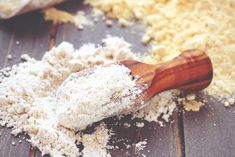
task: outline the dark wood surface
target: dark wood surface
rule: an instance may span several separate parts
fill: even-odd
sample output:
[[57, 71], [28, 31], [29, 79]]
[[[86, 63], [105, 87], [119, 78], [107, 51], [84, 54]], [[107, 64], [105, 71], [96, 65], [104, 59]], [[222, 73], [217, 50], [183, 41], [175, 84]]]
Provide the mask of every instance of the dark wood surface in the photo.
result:
[[184, 118], [184, 131], [186, 150], [186, 155], [192, 157], [202, 156], [209, 157], [235, 157], [235, 122], [234, 124], [235, 116], [235, 112], [234, 114], [235, 106], [227, 109], [221, 104], [213, 98], [209, 97], [207, 105], [202, 108], [200, 112], [189, 112], [185, 113]]
[[[117, 123], [120, 125], [112, 126], [117, 120], [111, 118], [106, 120], [108, 127], [112, 128], [117, 134], [110, 139], [110, 144], [119, 146], [119, 149], [114, 150], [110, 150], [112, 156], [117, 157], [131, 156], [136, 157], [141, 157], [143, 153], [148, 157], [182, 157], [186, 156], [191, 157], [231, 157], [235, 156], [235, 118], [234, 107], [227, 109], [215, 99], [208, 97], [208, 103], [202, 108], [200, 112], [191, 112], [183, 113], [181, 108], [173, 114], [171, 122], [167, 123], [165, 127], [161, 127], [155, 123], [146, 123], [143, 128], [132, 127], [128, 128], [123, 127], [123, 122], [129, 122], [131, 118], [127, 117]], [[73, 43], [77, 49], [83, 44], [89, 42], [93, 42], [99, 44], [104, 37], [108, 34], [122, 37], [129, 42], [133, 44], [133, 50], [136, 52], [144, 52], [147, 48], [141, 44], [141, 38], [143, 31], [143, 26], [137, 25], [131, 28], [122, 28], [116, 25], [110, 28], [106, 27], [105, 23], [102, 21], [97, 22], [93, 27], [88, 26], [82, 32], [70, 25], [53, 25], [49, 22], [44, 22], [42, 16], [38, 11], [8, 20], [0, 21], [0, 67], [4, 67], [10, 65], [20, 62], [20, 55], [26, 53], [33, 57], [39, 59], [43, 56], [44, 52], [52, 46], [57, 45], [63, 41], [68, 41]], [[0, 157], [41, 157], [40, 150], [30, 148], [30, 144], [26, 140], [28, 137], [22, 134], [18, 137], [13, 137], [10, 133], [10, 128], [0, 127]], [[89, 12], [89, 8], [80, 4], [76, 1], [71, 1], [58, 6], [58, 7], [74, 13], [78, 10], [82, 9]], [[147, 138], [147, 147], [141, 152], [136, 151], [134, 144]], [[123, 143], [131, 144], [131, 148], [125, 149]], [[9, 60], [5, 57], [9, 54], [13, 55], [13, 59]], [[114, 142], [116, 139], [124, 139], [125, 141]], [[20, 139], [22, 142], [18, 143]]]
[[[36, 13], [32, 13], [34, 14], [29, 14], [16, 18], [8, 20], [0, 21], [0, 66], [5, 67], [10, 66], [21, 61], [20, 56], [25, 53], [35, 57], [39, 59], [43, 54], [42, 52], [47, 50], [50, 33], [50, 23], [44, 22], [40, 14]], [[24, 157], [29, 155], [30, 148], [30, 144], [24, 140], [28, 138], [28, 137], [22, 134], [16, 137], [10, 135], [11, 129], [2, 127], [0, 129], [1, 136], [0, 137], [0, 157]], [[12, 55], [13, 58], [10, 60], [7, 59], [7, 55]], [[15, 145], [11, 144], [15, 142]], [[23, 141], [20, 143], [19, 141]]]

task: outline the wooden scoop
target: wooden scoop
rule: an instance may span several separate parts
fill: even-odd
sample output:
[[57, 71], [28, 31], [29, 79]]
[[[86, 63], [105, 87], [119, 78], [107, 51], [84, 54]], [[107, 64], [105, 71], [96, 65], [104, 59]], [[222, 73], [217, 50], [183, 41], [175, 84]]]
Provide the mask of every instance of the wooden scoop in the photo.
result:
[[123, 65], [127, 67], [131, 70], [133, 76], [139, 75], [139, 79], [136, 82], [138, 86], [143, 87], [146, 85], [145, 89], [141, 95], [139, 100], [144, 101], [148, 100], [156, 94], [166, 90], [173, 89], [178, 89], [182, 90], [191, 91], [200, 90], [205, 88], [211, 83], [213, 75], [213, 71], [212, 64], [209, 57], [204, 52], [200, 50], [193, 49], [185, 51], [177, 57], [170, 61], [166, 62], [162, 64], [155, 65], [147, 64], [132, 60], [126, 60], [119, 62]]
[[[67, 88], [74, 85], [74, 80], [79, 79], [79, 77], [90, 75], [96, 70], [96, 68], [92, 68], [84, 70], [80, 72], [70, 75], [61, 86], [56, 94], [58, 106], [62, 106], [61, 113], [59, 110], [59, 123], [65, 127], [76, 129], [83, 129], [89, 125], [102, 119], [116, 115], [125, 114], [138, 110], [145, 106], [148, 103], [144, 103], [156, 94], [165, 90], [173, 89], [188, 90], [199, 90], [207, 87], [210, 83], [212, 79], [212, 74], [213, 74], [211, 61], [207, 55], [203, 52], [199, 50], [189, 50], [182, 53], [181, 55], [170, 61], [162, 64], [155, 65], [145, 64], [137, 61], [129, 60], [121, 61], [119, 64], [123, 65], [130, 69], [133, 76], [139, 75], [136, 81], [136, 92], [127, 93], [131, 95], [118, 96], [114, 92], [115, 97], [108, 102], [104, 102], [100, 104], [97, 104], [92, 108], [84, 110], [87, 106], [86, 102], [79, 104], [83, 98], [81, 97], [76, 98], [76, 94], [81, 94], [79, 93], [73, 93], [74, 99], [68, 100], [67, 98], [69, 93], [76, 92], [74, 88]], [[127, 100], [127, 105], [120, 105], [120, 104], [125, 102]], [[130, 100], [127, 99], [124, 99], [130, 96]], [[95, 81], [97, 78], [91, 77]], [[78, 103], [74, 103], [74, 100], [78, 101]], [[111, 66], [109, 65], [104, 65], [104, 67]], [[119, 105], [118, 107], [114, 107], [115, 105]], [[87, 103], [92, 107], [92, 104]], [[81, 92], [83, 90], [77, 90]], [[63, 107], [64, 103], [66, 105]], [[81, 121], [83, 123], [78, 123]]]

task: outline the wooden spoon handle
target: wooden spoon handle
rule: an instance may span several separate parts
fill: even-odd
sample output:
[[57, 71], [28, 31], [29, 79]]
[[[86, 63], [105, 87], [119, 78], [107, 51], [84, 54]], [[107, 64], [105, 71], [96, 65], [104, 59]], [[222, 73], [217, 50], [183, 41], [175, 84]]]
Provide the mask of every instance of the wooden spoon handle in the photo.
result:
[[205, 88], [209, 85], [212, 80], [213, 75], [213, 71], [212, 64], [209, 57], [203, 51], [195, 49], [191, 49], [193, 50], [188, 50], [183, 52], [182, 54], [170, 61], [156, 66], [155, 75], [147, 91], [147, 97], [150, 98], [156, 94], [162, 91], [171, 89], [190, 90], [200, 90]]

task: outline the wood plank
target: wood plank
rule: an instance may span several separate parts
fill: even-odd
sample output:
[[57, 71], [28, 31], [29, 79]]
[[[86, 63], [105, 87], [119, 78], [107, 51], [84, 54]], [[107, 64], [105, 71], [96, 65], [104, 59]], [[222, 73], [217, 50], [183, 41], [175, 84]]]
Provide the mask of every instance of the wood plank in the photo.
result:
[[[126, 28], [122, 27], [119, 26], [115, 20], [112, 27], [107, 27], [105, 23], [105, 21], [100, 20], [97, 22], [93, 24], [95, 25], [91, 26], [85, 26], [84, 30], [78, 30], [75, 26], [68, 24], [63, 25], [59, 25], [57, 32], [56, 39], [56, 45], [60, 44], [62, 41], [66, 41], [70, 42], [74, 44], [75, 48], [79, 48], [81, 46], [85, 43], [90, 43], [101, 44], [101, 40], [105, 38], [108, 35], [120, 37], [122, 37], [128, 42], [133, 44], [132, 47], [133, 51], [137, 53], [141, 52], [145, 52], [147, 49], [147, 47], [143, 45], [141, 41], [143, 33], [144, 33], [143, 30], [144, 26], [139, 24], [136, 24], [132, 26]], [[63, 5], [59, 5], [59, 7], [72, 13], [76, 13], [79, 9], [83, 11], [89, 16], [91, 11], [91, 9], [85, 5], [84, 6], [81, 2], [83, 1], [78, 2], [75, 0], [73, 0], [68, 3], [64, 3]]]
[[30, 147], [30, 144], [24, 139], [28, 138], [26, 135], [22, 134], [20, 134], [15, 137], [12, 135], [11, 134], [11, 130], [10, 128], [0, 127], [0, 135], [1, 133], [0, 140], [0, 156], [3, 157], [24, 157], [28, 156], [28, 152]]
[[[20, 56], [23, 54], [28, 54], [33, 57], [40, 58], [48, 48], [48, 42], [50, 34], [50, 23], [44, 22], [40, 13], [36, 12], [34, 13], [28, 14], [8, 20], [0, 21], [0, 64], [5, 67], [6, 66], [10, 66], [17, 63], [21, 62]], [[26, 157], [29, 155], [30, 145], [26, 140], [28, 137], [22, 134], [16, 137], [10, 136], [11, 129], [5, 127], [1, 127], [0, 133], [3, 135], [0, 138], [0, 156], [5, 157]], [[6, 55], [12, 55], [14, 59], [8, 60], [6, 57]], [[17, 143], [14, 145], [11, 143], [13, 142]], [[23, 142], [19, 143], [20, 139]]]
[[174, 123], [167, 123], [166, 126], [162, 127], [153, 122], [154, 123], [150, 123], [146, 122], [144, 127], [140, 129], [138, 140], [136, 142], [145, 140], [146, 138], [147, 142], [146, 148], [139, 152], [140, 151], [137, 151], [133, 154], [140, 157], [143, 155], [141, 154], [143, 154], [150, 157], [154, 157], [157, 156], [162, 157], [166, 156], [171, 157], [175, 157], [177, 156], [176, 133], [176, 129], [177, 125]]
[[[106, 121], [108, 127], [112, 128], [116, 133], [109, 142], [114, 146], [118, 146], [118, 149], [110, 150], [110, 152], [114, 157], [141, 156], [145, 155], [149, 157], [162, 156], [173, 157], [177, 156], [177, 146], [176, 142], [180, 141], [178, 135], [178, 124], [174, 123], [168, 123], [165, 127], [161, 127], [155, 123], [150, 123], [146, 122], [145, 127], [141, 128], [134, 127], [126, 128], [121, 125], [126, 122], [130, 122], [127, 116], [124, 120], [116, 121], [112, 118]], [[99, 21], [93, 26], [87, 26], [81, 31], [75, 27], [71, 25], [67, 24], [63, 25], [59, 25], [57, 29], [56, 40], [56, 45], [60, 44], [63, 41], [68, 41], [74, 44], [75, 48], [78, 48], [85, 43], [89, 42], [99, 44], [101, 43], [101, 39], [105, 38], [107, 34], [122, 37], [129, 42], [133, 44], [133, 52], [145, 52], [148, 48], [141, 43], [141, 39], [143, 32], [143, 26], [139, 25], [135, 25], [127, 28], [122, 28], [115, 22], [111, 28], [107, 27], [104, 21]], [[83, 5], [77, 5], [76, 1], [72, 1], [71, 3], [65, 3], [67, 4], [59, 7], [69, 11], [75, 12], [81, 9], [86, 12], [89, 13], [89, 8]], [[137, 152], [135, 148], [135, 144], [141, 141], [147, 139], [147, 143], [146, 147], [143, 151]], [[132, 145], [129, 149], [126, 149], [126, 144]], [[178, 119], [177, 112], [174, 118]], [[120, 139], [119, 143], [116, 139]], [[178, 142], [178, 147], [179, 145], [182, 143]]]
[[10, 65], [21, 62], [20, 56], [23, 54], [27, 54], [35, 58], [40, 59], [45, 52], [48, 48], [48, 42], [50, 34], [50, 28], [51, 24], [49, 22], [45, 22], [42, 17], [42, 15], [38, 12], [33, 12], [35, 13], [28, 14], [5, 21], [5, 24], [7, 28], [7, 31], [12, 32], [14, 32], [13, 37], [14, 38], [8, 52], [10, 54], [13, 56], [13, 60], [8, 60], [6, 65]]
[[14, 38], [13, 33], [15, 32], [7, 31], [7, 29], [6, 22], [4, 21], [0, 21], [0, 68], [2, 68], [3, 67], [5, 62], [6, 62], [6, 57], [9, 50], [8, 50], [9, 48], [9, 44], [10, 46], [11, 41], [13, 41], [13, 36]]
[[234, 124], [235, 116], [235, 106], [230, 108], [226, 108], [220, 103], [215, 99], [211, 97], [208, 98], [208, 103], [202, 108], [200, 112], [187, 112], [184, 116], [184, 130], [185, 134], [186, 154], [187, 157], [199, 157], [197, 156], [206, 157], [231, 157], [235, 155], [235, 122]]
[[[109, 144], [115, 148], [109, 151], [113, 157], [128, 157], [130, 156], [141, 157], [145, 155], [149, 157], [153, 157], [157, 156], [162, 157], [166, 156], [173, 157], [177, 156], [177, 151], [175, 145], [176, 145], [175, 140], [176, 134], [175, 130], [176, 125], [172, 122], [170, 123], [166, 123], [166, 126], [162, 127], [154, 122], [148, 122], [144, 121], [144, 127], [139, 128], [134, 124], [141, 121], [137, 119], [131, 119], [131, 116], [126, 116], [120, 120], [121, 119], [110, 118], [105, 121], [108, 127], [113, 130], [114, 134], [110, 140]], [[137, 150], [136, 144], [141, 141], [147, 141], [146, 147], [142, 150]], [[125, 123], [130, 124], [130, 127], [125, 127]], [[174, 116], [170, 119], [172, 120]]]

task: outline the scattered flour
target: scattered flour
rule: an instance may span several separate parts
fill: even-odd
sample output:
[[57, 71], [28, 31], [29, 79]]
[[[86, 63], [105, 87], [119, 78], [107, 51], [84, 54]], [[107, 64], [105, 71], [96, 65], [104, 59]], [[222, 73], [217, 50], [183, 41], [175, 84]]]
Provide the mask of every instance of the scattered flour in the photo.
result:
[[135, 144], [135, 148], [137, 151], [141, 151], [142, 150], [146, 147], [147, 141], [141, 141]]
[[27, 61], [31, 60], [30, 56], [28, 54], [25, 54], [21, 55], [21, 60], [23, 61]]
[[140, 128], [144, 127], [144, 122], [136, 122], [136, 124], [135, 125]]
[[146, 107], [134, 113], [133, 116], [139, 118], [143, 118], [147, 121], [152, 122], [156, 122], [160, 124], [161, 125], [163, 125], [162, 120], [163, 118], [163, 120], [168, 122], [170, 117], [175, 109], [176, 107], [176, 103], [173, 98], [180, 93], [179, 92], [179, 91], [172, 90], [170, 91], [166, 91], [159, 94], [152, 98], [150, 101], [146, 102]]
[[[26, 55], [24, 57], [26, 61], [17, 65], [14, 65], [10, 68], [6, 68], [0, 71], [0, 123], [8, 127], [12, 127], [12, 133], [17, 134], [24, 131], [30, 136], [30, 142], [41, 150], [43, 154], [49, 154], [58, 157], [64, 155], [75, 157], [82, 154], [88, 157], [96, 155], [103, 157], [109, 156], [107, 149], [108, 141], [111, 134], [111, 130], [106, 128], [105, 123], [100, 123], [92, 134], [80, 132], [75, 132], [74, 130], [65, 128], [58, 123], [57, 115], [59, 108], [65, 104], [58, 106], [56, 97], [58, 90], [65, 80], [72, 74], [91, 67], [100, 68], [96, 66], [115, 62], [124, 59], [138, 59], [130, 50], [130, 45], [120, 38], [112, 37], [103, 40], [103, 47], [97, 47], [92, 44], [83, 45], [79, 50], [75, 50], [71, 44], [64, 42], [57, 47], [53, 48], [45, 54], [41, 60], [36, 60]], [[163, 113], [163, 119], [168, 120], [176, 105], [172, 99], [175, 92], [169, 91], [156, 96], [152, 101], [146, 102], [150, 105], [134, 114], [137, 117], [144, 118], [151, 121], [159, 121], [158, 117]], [[78, 142], [83, 144], [84, 148], [81, 153], [77, 147]], [[129, 80], [132, 85], [128, 87], [133, 87], [133, 81]], [[75, 104], [75, 109], [80, 104]], [[125, 68], [119, 68], [126, 72]], [[96, 98], [90, 100], [96, 102]], [[125, 93], [125, 89], [120, 91]], [[82, 86], [78, 88], [82, 89]]]
[[14, 59], [13, 58], [13, 57], [10, 53], [8, 56], [7, 54], [7, 59], [10, 60]]
[[11, 144], [14, 146], [17, 144], [13, 141]]
[[83, 152], [83, 156], [86, 157], [91, 157], [95, 156], [102, 157], [110, 157], [110, 155], [107, 151], [106, 149], [107, 147], [107, 143], [112, 133], [110, 133], [110, 130], [107, 130], [104, 123], [102, 123], [96, 130], [94, 133], [90, 134], [86, 134], [84, 135], [79, 139], [77, 140], [81, 141], [84, 147]]
[[124, 128], [128, 128], [132, 125], [128, 123], [124, 123], [123, 126]]

